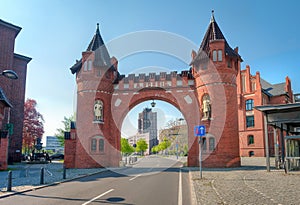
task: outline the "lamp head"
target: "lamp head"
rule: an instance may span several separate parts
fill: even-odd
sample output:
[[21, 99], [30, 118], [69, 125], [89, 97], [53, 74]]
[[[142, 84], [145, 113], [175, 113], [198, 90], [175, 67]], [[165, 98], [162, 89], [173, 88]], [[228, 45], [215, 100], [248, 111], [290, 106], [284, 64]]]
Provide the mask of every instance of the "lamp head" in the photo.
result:
[[1, 74], [6, 77], [10, 79], [18, 79], [18, 77], [17, 73], [12, 70], [4, 70]]

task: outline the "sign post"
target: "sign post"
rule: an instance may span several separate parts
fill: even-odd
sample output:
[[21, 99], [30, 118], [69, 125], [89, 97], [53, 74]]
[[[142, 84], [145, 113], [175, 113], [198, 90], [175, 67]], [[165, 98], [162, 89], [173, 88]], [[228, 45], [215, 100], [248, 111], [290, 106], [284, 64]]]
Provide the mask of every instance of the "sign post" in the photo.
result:
[[195, 126], [194, 131], [194, 135], [197, 137], [199, 137], [199, 167], [200, 175], [200, 179], [202, 179], [202, 137], [206, 135], [206, 129], [204, 125], [198, 125], [200, 126]]

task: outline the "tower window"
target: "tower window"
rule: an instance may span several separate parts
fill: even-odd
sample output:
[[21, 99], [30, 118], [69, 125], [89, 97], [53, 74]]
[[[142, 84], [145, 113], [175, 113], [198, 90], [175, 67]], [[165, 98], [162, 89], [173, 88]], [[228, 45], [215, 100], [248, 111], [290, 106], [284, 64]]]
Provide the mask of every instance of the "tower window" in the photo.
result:
[[256, 82], [254, 80], [251, 84], [251, 86], [252, 92], [256, 90]]
[[87, 63], [87, 69], [88, 71], [92, 70], [92, 60], [88, 60]]
[[221, 62], [222, 60], [222, 50], [218, 50], [218, 61]]
[[251, 116], [246, 116], [246, 125], [247, 129], [249, 127], [254, 127], [254, 116], [253, 115]]
[[245, 93], [246, 89], [246, 77], [243, 73], [242, 75], [242, 92]]
[[104, 152], [104, 139], [99, 139], [99, 150], [100, 152]]
[[252, 99], [248, 99], [250, 100], [246, 100], [246, 111], [250, 111], [253, 110], [254, 104], [254, 100]]
[[92, 139], [91, 142], [91, 151], [96, 151], [97, 143], [97, 139]]
[[227, 61], [227, 67], [230, 68], [232, 67], [232, 61], [233, 60], [229, 59]]
[[87, 61], [85, 61], [83, 65], [84, 69], [84, 71], [87, 71]]
[[209, 139], [209, 150], [212, 151], [215, 149], [215, 138], [211, 137]]
[[217, 60], [217, 51], [215, 50], [214, 49], [212, 55], [213, 53], [213, 61], [216, 62]]
[[254, 136], [253, 135], [249, 135], [248, 138], [248, 145], [250, 145], [254, 144]]

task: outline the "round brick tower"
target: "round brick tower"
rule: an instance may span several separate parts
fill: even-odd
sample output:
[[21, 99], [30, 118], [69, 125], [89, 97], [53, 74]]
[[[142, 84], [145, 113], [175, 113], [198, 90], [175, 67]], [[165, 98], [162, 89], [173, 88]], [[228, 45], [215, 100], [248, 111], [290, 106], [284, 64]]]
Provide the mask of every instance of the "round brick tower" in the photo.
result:
[[[73, 137], [74, 143], [74, 152], [70, 151], [74, 158], [69, 167], [83, 168], [94, 167], [114, 167], [119, 166], [120, 156], [120, 139], [114, 135], [120, 131], [117, 129], [112, 117], [111, 106], [111, 100], [113, 92], [113, 83], [117, 75], [117, 61], [114, 57], [110, 58], [109, 54], [99, 31], [99, 24], [97, 24], [96, 32], [86, 51], [82, 53], [82, 58], [71, 68], [72, 74], [76, 73], [77, 91], [76, 131], [75, 137]], [[70, 145], [68, 149], [69, 151], [71, 146]]]
[[217, 23], [212, 12], [211, 20], [198, 52], [192, 51], [192, 72], [195, 79], [195, 83], [196, 91], [200, 105], [201, 118], [201, 122], [207, 127], [207, 134], [203, 139], [202, 144], [203, 162], [203, 166], [208, 167], [229, 167], [240, 166], [239, 147], [238, 124], [237, 90], [236, 77], [242, 60], [239, 54], [237, 48], [233, 50], [228, 44]]

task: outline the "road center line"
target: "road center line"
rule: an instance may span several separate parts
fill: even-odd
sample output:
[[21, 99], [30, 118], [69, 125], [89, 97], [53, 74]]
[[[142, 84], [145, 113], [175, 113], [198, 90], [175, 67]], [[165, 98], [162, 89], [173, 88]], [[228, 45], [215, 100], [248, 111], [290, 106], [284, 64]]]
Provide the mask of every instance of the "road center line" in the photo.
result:
[[178, 196], [178, 205], [182, 205], [183, 201], [182, 203], [182, 173], [180, 168], [179, 177], [179, 181]]
[[138, 177], [142, 176], [140, 175], [141, 174], [137, 175], [134, 177], [128, 180], [131, 181], [137, 178]]
[[113, 189], [111, 189], [101, 194], [86, 202], [81, 205], [86, 205], [92, 202], [105, 195], [115, 190]]

